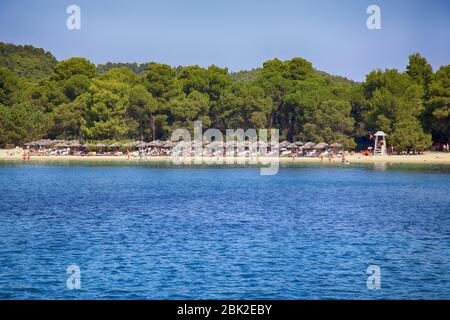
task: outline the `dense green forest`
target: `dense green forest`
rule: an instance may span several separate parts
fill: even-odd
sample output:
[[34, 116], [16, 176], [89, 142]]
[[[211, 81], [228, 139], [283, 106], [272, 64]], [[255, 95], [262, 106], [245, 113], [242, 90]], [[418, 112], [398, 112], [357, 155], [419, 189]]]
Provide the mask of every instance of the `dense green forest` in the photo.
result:
[[394, 69], [372, 71], [361, 84], [316, 70], [309, 61], [299, 58], [283, 61], [276, 59], [265, 62], [261, 68], [233, 73], [214, 65], [207, 68], [196, 66], [175, 67], [157, 63], [134, 64], [126, 63], [110, 63], [96, 66], [85, 58], [73, 58], [59, 62], [49, 53], [31, 46], [18, 46], [0, 43], [0, 145], [19, 145], [27, 141], [45, 138], [78, 139], [85, 141], [110, 141], [167, 139], [173, 129], [181, 127], [192, 128], [194, 120], [203, 120], [203, 128], [279, 128], [282, 139], [332, 143], [338, 142], [352, 149], [370, 133], [380, 129], [388, 133], [388, 142], [400, 152], [409, 148], [419, 151], [427, 148], [434, 143], [449, 143], [450, 64], [434, 72], [426, 59], [419, 54], [411, 55], [405, 73]]

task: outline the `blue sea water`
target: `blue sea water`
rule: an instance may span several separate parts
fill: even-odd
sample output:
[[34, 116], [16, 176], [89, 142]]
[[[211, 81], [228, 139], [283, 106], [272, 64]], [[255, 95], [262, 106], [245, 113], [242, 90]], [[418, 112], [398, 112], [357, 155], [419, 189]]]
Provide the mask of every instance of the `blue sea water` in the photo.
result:
[[[3, 162], [0, 166], [0, 299], [325, 299], [450, 299], [450, 168], [386, 166], [336, 166], [304, 165], [282, 168], [276, 176], [260, 176], [258, 168], [176, 168], [145, 164], [131, 166], [79, 164], [20, 164]], [[81, 270], [81, 290], [67, 289], [67, 266], [76, 264]], [[368, 265], [379, 265], [381, 272], [379, 291], [367, 288]]]

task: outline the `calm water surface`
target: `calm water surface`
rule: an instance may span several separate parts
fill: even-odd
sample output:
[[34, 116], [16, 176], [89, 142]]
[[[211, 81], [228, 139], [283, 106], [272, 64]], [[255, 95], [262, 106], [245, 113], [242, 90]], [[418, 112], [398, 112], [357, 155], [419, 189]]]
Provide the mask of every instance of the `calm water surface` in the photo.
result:
[[[275, 176], [260, 176], [257, 168], [174, 168], [139, 165], [131, 166], [115, 166], [22, 164], [0, 163], [0, 299], [86, 299], [90, 298], [121, 299], [147, 298], [156, 299], [222, 298], [227, 299], [248, 298], [301, 299], [348, 298], [353, 299], [450, 298], [450, 168], [386, 166], [379, 167], [365, 166], [326, 167], [315, 165], [284, 168]], [[66, 269], [71, 263], [81, 267], [81, 290], [68, 290]], [[373, 264], [381, 267], [381, 290], [367, 289], [367, 267]]]

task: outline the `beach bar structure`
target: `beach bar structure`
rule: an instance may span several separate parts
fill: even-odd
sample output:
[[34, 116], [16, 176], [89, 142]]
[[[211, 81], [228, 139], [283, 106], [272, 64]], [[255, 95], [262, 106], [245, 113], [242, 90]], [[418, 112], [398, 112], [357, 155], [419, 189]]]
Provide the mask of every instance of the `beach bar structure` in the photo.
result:
[[373, 152], [374, 155], [386, 155], [386, 134], [382, 131], [377, 131], [374, 136], [375, 136], [375, 140]]

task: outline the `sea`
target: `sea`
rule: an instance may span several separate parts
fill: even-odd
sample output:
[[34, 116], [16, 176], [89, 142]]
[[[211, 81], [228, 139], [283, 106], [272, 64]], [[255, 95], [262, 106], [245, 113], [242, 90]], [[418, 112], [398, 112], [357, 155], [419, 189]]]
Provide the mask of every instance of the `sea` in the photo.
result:
[[264, 176], [256, 166], [177, 166], [166, 163], [74, 162], [41, 162], [1, 161], [0, 166], [0, 299], [342, 299], [450, 299], [450, 165], [405, 165], [365, 164], [353, 165], [297, 164], [284, 165], [275, 176]]

